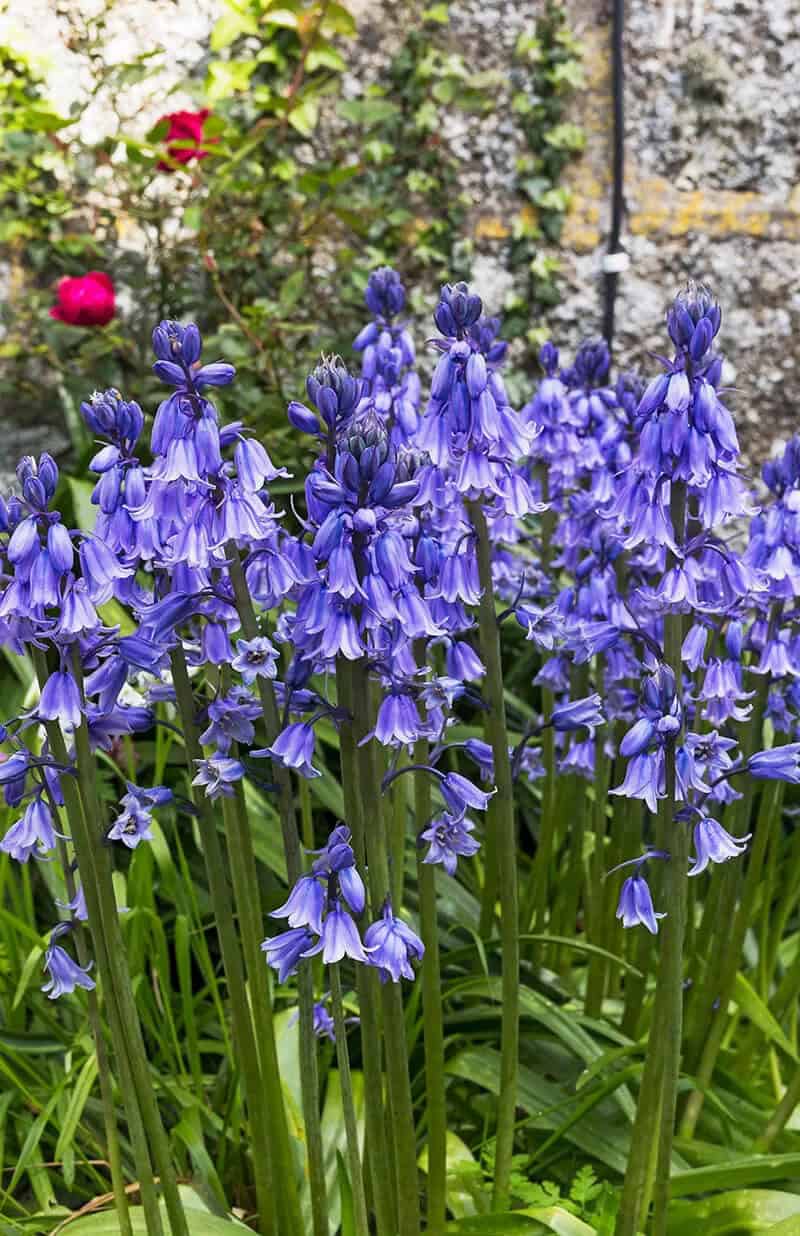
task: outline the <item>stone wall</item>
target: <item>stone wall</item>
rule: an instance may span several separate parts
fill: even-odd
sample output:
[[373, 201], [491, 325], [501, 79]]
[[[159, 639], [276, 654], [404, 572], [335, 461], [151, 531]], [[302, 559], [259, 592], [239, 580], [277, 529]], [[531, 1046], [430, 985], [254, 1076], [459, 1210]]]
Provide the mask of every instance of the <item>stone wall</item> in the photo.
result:
[[[619, 282], [616, 351], [619, 361], [652, 370], [651, 352], [664, 350], [663, 309], [690, 276], [711, 285], [725, 308], [721, 344], [728, 358], [725, 376], [748, 453], [756, 461], [800, 424], [796, 408], [800, 364], [800, 5], [791, 0], [628, 0], [626, 7], [626, 221], [623, 243], [632, 263]], [[509, 238], [523, 205], [515, 190], [515, 162], [523, 147], [509, 104], [519, 70], [511, 65], [518, 33], [534, 24], [542, 4], [504, 0], [453, 0], [445, 38], [473, 69], [505, 69], [507, 85], [499, 90], [493, 115], [462, 119], [444, 128], [443, 137], [464, 161], [463, 187], [472, 199], [473, 277], [490, 308], [499, 310], [513, 280], [508, 269]], [[574, 100], [574, 118], [586, 130], [587, 148], [567, 174], [573, 197], [562, 240], [563, 298], [547, 318], [553, 338], [568, 352], [583, 338], [598, 332], [602, 321], [601, 260], [606, 248], [611, 188], [611, 118], [610, 5], [600, 0], [566, 0], [570, 22], [584, 44], [585, 87]], [[360, 42], [348, 88], [357, 92], [384, 64], [397, 42], [398, 20], [408, 7], [383, 8], [361, 7]]]
[[[670, 298], [690, 275], [712, 285], [725, 309], [721, 342], [730, 362], [725, 378], [735, 389], [735, 408], [750, 455], [756, 460], [795, 428], [800, 345], [800, 5], [791, 0], [628, 0], [626, 36], [626, 225], [623, 243], [632, 263], [620, 280], [616, 350], [620, 362], [654, 367], [647, 354], [664, 348], [663, 309]], [[516, 162], [523, 140], [509, 103], [524, 71], [512, 58], [519, 32], [534, 26], [542, 0], [453, 0], [440, 38], [461, 54], [472, 71], [495, 70], [501, 77], [493, 110], [487, 116], [453, 112], [443, 125], [442, 138], [463, 163], [462, 187], [471, 202], [469, 230], [474, 249], [473, 277], [491, 310], [500, 312], [513, 284], [508, 257], [513, 222], [525, 208], [516, 190]], [[602, 308], [600, 265], [606, 244], [610, 190], [611, 101], [609, 4], [603, 0], [566, 0], [571, 23], [584, 42], [586, 86], [574, 100], [574, 118], [587, 131], [586, 151], [568, 171], [573, 198], [562, 239], [563, 298], [548, 317], [551, 335], [567, 353], [583, 338], [599, 332]], [[388, 0], [382, 6], [351, 0], [359, 28], [343, 87], [354, 98], [380, 75], [421, 10], [408, 0]], [[147, 0], [147, 22], [130, 22], [131, 38], [160, 38], [163, 50], [198, 48], [216, 10], [215, 0]], [[60, 9], [106, 3], [97, 0], [9, 0], [6, 21], [39, 33], [49, 24], [55, 88], [78, 90], [79, 68], [58, 45], [64, 22]], [[182, 103], [166, 79], [159, 103]], [[116, 0], [119, 13], [142, 11], [138, 0]]]
[[[777, 440], [799, 429], [800, 360], [800, 8], [794, 0], [661, 0], [629, 0], [626, 36], [626, 246], [632, 265], [622, 279], [617, 315], [619, 355], [647, 362], [647, 350], [662, 350], [661, 311], [672, 291], [691, 275], [710, 284], [724, 307], [721, 343], [730, 363], [725, 378], [737, 390], [732, 400], [750, 455], [758, 461]], [[586, 153], [570, 174], [575, 198], [564, 236], [569, 289], [555, 319], [569, 337], [577, 337], [597, 312], [591, 284], [596, 283], [608, 212], [610, 71], [607, 17], [598, 6], [570, 0], [573, 20], [585, 43], [588, 90], [575, 104], [589, 137]]]

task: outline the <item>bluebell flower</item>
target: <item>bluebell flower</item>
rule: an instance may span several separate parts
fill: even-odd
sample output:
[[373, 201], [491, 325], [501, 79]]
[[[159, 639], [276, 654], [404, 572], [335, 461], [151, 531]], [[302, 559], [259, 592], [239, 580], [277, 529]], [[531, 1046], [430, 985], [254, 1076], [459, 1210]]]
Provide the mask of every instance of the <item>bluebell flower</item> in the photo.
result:
[[83, 707], [78, 686], [71, 673], [60, 669], [50, 675], [43, 687], [36, 714], [43, 720], [57, 720], [67, 729], [74, 729], [80, 725], [83, 714]]
[[650, 811], [655, 814], [658, 809], [658, 800], [665, 796], [665, 769], [663, 748], [654, 751], [640, 753], [629, 760], [622, 784], [610, 790], [611, 794], [644, 800]]
[[330, 903], [323, 923], [319, 940], [303, 953], [303, 957], [312, 957], [321, 952], [324, 964], [339, 963], [345, 956], [367, 965], [368, 959], [361, 941], [356, 924], [351, 916], [335, 897]]
[[54, 942], [70, 929], [70, 924], [64, 922], [53, 930], [45, 955], [44, 968], [49, 973], [49, 980], [41, 989], [52, 1001], [65, 994], [71, 994], [77, 986], [92, 991], [96, 985], [88, 972], [91, 967], [91, 963], [85, 969], [78, 965], [61, 946]]
[[268, 964], [278, 972], [278, 981], [282, 983], [295, 972], [300, 959], [307, 955], [307, 951], [313, 943], [313, 934], [305, 927], [297, 927], [263, 941], [260, 948], [265, 952]]
[[365, 933], [364, 942], [369, 955], [369, 963], [379, 968], [382, 980], [397, 982], [403, 977], [413, 981], [415, 975], [410, 961], [423, 958], [425, 949], [422, 941], [403, 921], [395, 916], [387, 899], [380, 919], [369, 927]]
[[466, 739], [463, 744], [465, 752], [468, 756], [478, 767], [481, 779], [485, 782], [491, 782], [494, 778], [494, 759], [491, 745], [483, 740], [477, 739]]
[[658, 934], [658, 920], [665, 917], [664, 913], [655, 912], [649, 887], [643, 876], [636, 874], [623, 881], [616, 916], [626, 928], [643, 924], [651, 934]]
[[450, 812], [458, 816], [465, 814], [466, 810], [471, 807], [478, 810], [486, 810], [490, 799], [495, 791], [485, 792], [478, 789], [469, 779], [458, 773], [450, 772], [446, 774], [438, 773], [439, 787]]
[[88, 922], [88, 911], [86, 905], [84, 889], [81, 884], [77, 889], [72, 899], [67, 902], [56, 901], [56, 904], [62, 909], [69, 910], [73, 919], [79, 922]]
[[399, 687], [392, 687], [382, 701], [379, 708], [374, 735], [382, 745], [395, 746], [411, 745], [420, 737], [423, 727], [414, 699], [409, 692]]
[[299, 877], [285, 902], [270, 913], [271, 917], [288, 919], [290, 927], [308, 927], [318, 934], [322, 932], [322, 917], [325, 906], [325, 890], [315, 874], [310, 874]]
[[166, 787], [159, 786], [147, 790], [127, 782], [128, 791], [120, 800], [123, 809], [112, 825], [107, 834], [108, 840], [120, 840], [130, 849], [134, 849], [143, 841], [152, 840], [151, 826], [153, 809], [172, 800], [172, 792]]
[[479, 842], [470, 835], [474, 829], [474, 823], [465, 816], [454, 817], [449, 815], [443, 815], [432, 820], [426, 829], [420, 833], [420, 838], [429, 843], [429, 848], [422, 861], [428, 864], [441, 864], [450, 876], [455, 874], [459, 857], [472, 857], [480, 848]]
[[200, 736], [200, 741], [207, 746], [216, 746], [220, 752], [227, 752], [233, 743], [249, 744], [254, 739], [255, 729], [253, 723], [261, 714], [261, 706], [245, 687], [233, 686], [227, 694], [219, 696], [208, 705], [208, 713], [209, 725]]
[[[319, 1038], [328, 1038], [331, 1042], [335, 1042], [335, 1029], [333, 1017], [326, 1007], [324, 1001], [314, 1001], [312, 1017], [312, 1027], [315, 1035]], [[357, 1022], [359, 1018], [349, 1018], [345, 1021], [351, 1023]]]
[[236, 759], [221, 755], [217, 755], [209, 758], [195, 761], [197, 772], [192, 781], [193, 785], [204, 787], [206, 796], [212, 800], [221, 796], [233, 797], [235, 791], [233, 787], [235, 782], [242, 779], [245, 773], [244, 766]]
[[597, 725], [603, 724], [605, 720], [602, 709], [602, 702], [599, 694], [595, 693], [590, 696], [563, 704], [554, 708], [551, 715], [549, 724], [556, 730], [560, 732], [571, 731], [586, 728], [592, 736]]
[[360, 874], [357, 870], [355, 856], [349, 841], [350, 833], [346, 826], [340, 826], [331, 833], [328, 845], [319, 855], [314, 864], [314, 871], [326, 873], [336, 878], [340, 892], [353, 914], [359, 915], [363, 912], [366, 902], [366, 890]]
[[19, 862], [27, 862], [32, 855], [39, 856], [53, 849], [56, 843], [51, 812], [40, 795], [36, 795], [28, 804], [22, 817], [11, 826], [0, 842], [0, 849]]
[[376, 268], [369, 276], [365, 293], [366, 304], [370, 311], [377, 316], [388, 320], [402, 312], [405, 305], [405, 291], [399, 274], [389, 266]]
[[320, 771], [312, 766], [315, 743], [315, 733], [312, 725], [305, 722], [291, 723], [282, 730], [270, 746], [266, 748], [252, 750], [250, 754], [257, 758], [269, 757], [285, 767], [293, 769], [303, 777], [310, 778], [321, 776]]
[[232, 668], [240, 673], [245, 684], [252, 685], [259, 676], [271, 679], [276, 678], [278, 653], [271, 641], [265, 637], [256, 637], [250, 640], [238, 639], [236, 645], [236, 655], [231, 662]]
[[689, 875], [694, 876], [705, 870], [709, 863], [722, 863], [739, 856], [745, 851], [752, 834], [748, 834], [739, 838], [733, 837], [715, 820], [707, 816], [701, 816], [694, 828], [694, 841], [696, 856], [693, 864], [689, 870]]
[[756, 779], [773, 779], [791, 783], [800, 783], [800, 743], [789, 743], [753, 754], [747, 761], [746, 769]]

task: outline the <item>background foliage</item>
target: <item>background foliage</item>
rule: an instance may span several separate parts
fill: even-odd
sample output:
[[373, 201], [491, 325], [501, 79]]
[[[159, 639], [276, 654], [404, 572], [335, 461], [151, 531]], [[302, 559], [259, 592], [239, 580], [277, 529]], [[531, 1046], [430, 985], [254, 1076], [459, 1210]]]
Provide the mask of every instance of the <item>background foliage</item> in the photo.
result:
[[[327, 0], [224, 0], [205, 56], [182, 87], [212, 112], [204, 127], [204, 159], [161, 172], [167, 123], [148, 126], [121, 111], [115, 135], [93, 144], [80, 137], [81, 107], [61, 117], [48, 104], [45, 84], [30, 61], [9, 49], [0, 49], [0, 239], [10, 265], [9, 297], [0, 308], [0, 396], [32, 421], [59, 405], [78, 435], [74, 406], [94, 387], [125, 384], [146, 367], [150, 324], [166, 316], [198, 315], [210, 350], [224, 351], [238, 367], [237, 399], [244, 419], [257, 423], [284, 453], [294, 449], [285, 430], [284, 406], [320, 352], [345, 351], [358, 327], [366, 277], [377, 264], [395, 264], [418, 290], [417, 312], [440, 281], [469, 276], [472, 252], [470, 206], [458, 189], [458, 160], [440, 134], [450, 112], [485, 114], [493, 108], [497, 73], [470, 71], [449, 33], [447, 4], [433, 4], [409, 29], [384, 73], [356, 98], [346, 97], [341, 79], [356, 46], [356, 23], [344, 4]], [[563, 119], [569, 94], [581, 82], [580, 53], [559, 5], [550, 3], [516, 49], [514, 108], [529, 146], [518, 168], [518, 191], [526, 202], [509, 252], [520, 293], [509, 301], [506, 334], [520, 341], [514, 358], [524, 365], [544, 334], [539, 314], [557, 297], [557, 260], [553, 248], [569, 198], [559, 181], [565, 163], [581, 145], [581, 132]], [[119, 316], [104, 330], [77, 330], [47, 317], [56, 280], [91, 269], [108, 270], [118, 288]], [[130, 86], [145, 87], [156, 63], [151, 51], [112, 67], [104, 61], [105, 16], [82, 20], [75, 12], [71, 44], [92, 71], [88, 98], [122, 98]]]

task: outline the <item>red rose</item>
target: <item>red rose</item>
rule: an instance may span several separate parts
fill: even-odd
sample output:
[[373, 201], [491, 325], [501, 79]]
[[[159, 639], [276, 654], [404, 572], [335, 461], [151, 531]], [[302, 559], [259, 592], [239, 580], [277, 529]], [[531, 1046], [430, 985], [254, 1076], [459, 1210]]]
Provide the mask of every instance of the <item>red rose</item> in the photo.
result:
[[[180, 111], [162, 116], [158, 123], [168, 121], [169, 127], [164, 139], [167, 144], [167, 152], [172, 160], [184, 165], [195, 159], [206, 158], [209, 152], [199, 148], [203, 141], [203, 124], [210, 114], [209, 109], [203, 109], [197, 112]], [[158, 165], [159, 170], [173, 170], [172, 165], [161, 160]]]
[[58, 301], [50, 310], [50, 315], [54, 318], [75, 326], [104, 326], [113, 318], [115, 311], [115, 291], [113, 281], [105, 272], [91, 271], [83, 276], [62, 278], [58, 285]]

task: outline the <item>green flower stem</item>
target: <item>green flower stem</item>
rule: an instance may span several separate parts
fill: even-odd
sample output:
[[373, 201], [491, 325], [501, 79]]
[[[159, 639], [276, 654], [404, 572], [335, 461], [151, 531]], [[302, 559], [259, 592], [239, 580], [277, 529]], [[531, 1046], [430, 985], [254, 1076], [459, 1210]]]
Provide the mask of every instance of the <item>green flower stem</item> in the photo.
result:
[[[701, 980], [694, 990], [691, 1010], [689, 1042], [687, 1056], [690, 1071], [696, 1073], [708, 1042], [708, 1028], [714, 1019], [714, 1009], [720, 994], [719, 955], [729, 956], [731, 949], [731, 922], [738, 923], [737, 898], [742, 887], [742, 863], [732, 861], [716, 874], [715, 883], [719, 888], [707, 898], [700, 937], [704, 940], [705, 962]], [[760, 746], [769, 682], [768, 676], [759, 676], [750, 721], [740, 732], [740, 750], [743, 756], [749, 756]], [[732, 835], [739, 836], [748, 831], [757, 787], [753, 779], [747, 776], [740, 786], [741, 798], [728, 805], [723, 823]], [[681, 1136], [690, 1136], [700, 1109], [695, 1116], [687, 1118], [696, 1101], [690, 1095], [681, 1124]], [[776, 621], [779, 611], [774, 611], [770, 618], [770, 629]], [[744, 939], [742, 934], [737, 953], [737, 965]], [[753, 863], [752, 851], [748, 858], [748, 865]], [[768, 832], [770, 820], [765, 825]], [[765, 846], [769, 837], [764, 837]]]
[[[547, 928], [548, 890], [557, 829], [555, 733], [549, 726], [542, 734], [542, 750], [545, 775], [542, 784], [542, 799], [538, 843], [533, 863], [530, 892], [525, 907], [524, 921], [533, 933], [544, 933]], [[553, 536], [557, 521], [555, 512], [549, 508], [541, 516], [540, 558], [542, 571], [549, 575]], [[537, 464], [536, 469], [543, 502], [549, 502], [549, 472], [546, 464]], [[552, 691], [542, 688], [542, 715], [550, 717], [555, 702]]]
[[[669, 1195], [669, 1182], [681, 1057], [683, 1014], [683, 959], [688, 899], [688, 870], [690, 863], [690, 833], [687, 826], [674, 823], [675, 745], [669, 743], [666, 753], [666, 785], [671, 819], [670, 848], [664, 904], [667, 908], [667, 917], [664, 921], [661, 963], [659, 969], [658, 981], [665, 991], [663, 1014], [651, 1038], [659, 1037], [662, 1056], [662, 1105], [660, 1123], [658, 1161], [655, 1182], [653, 1236], [665, 1236]], [[674, 616], [670, 614], [666, 621], [669, 626]], [[680, 635], [679, 618], [676, 624]]]
[[[381, 997], [384, 1036], [386, 1040], [386, 1069], [393, 1123], [398, 1215], [398, 1236], [418, 1236], [420, 1228], [417, 1157], [413, 1107], [408, 1066], [408, 1055], [401, 984], [389, 981], [381, 985]], [[364, 823], [372, 913], [376, 917], [381, 913], [386, 898], [391, 896], [387, 820], [391, 806], [381, 792], [380, 754], [374, 739], [366, 743], [361, 742], [374, 728], [366, 660], [354, 664], [353, 708], [359, 775], [356, 791], [361, 797], [361, 818]], [[369, 804], [373, 804], [370, 821]]]
[[[425, 1096], [427, 1119], [427, 1232], [432, 1236], [442, 1236], [446, 1214], [446, 1147], [447, 1127], [443, 1016], [436, 891], [436, 866], [422, 862], [422, 850], [417, 849], [417, 865], [421, 936], [426, 949], [422, 964], [423, 1027], [425, 1056]], [[431, 817], [431, 793], [429, 776], [416, 774], [414, 780], [415, 832], [419, 832]], [[414, 764], [428, 764], [428, 741], [421, 738], [414, 747]]]
[[351, 1076], [339, 963], [334, 963], [328, 968], [336, 1044], [336, 1051], [339, 1074], [350, 1180], [353, 1195], [355, 1236], [368, 1236], [369, 1228], [357, 1124], [353, 1097]]
[[[114, 1200], [121, 1236], [133, 1236], [121, 1159], [116, 1106], [114, 1100], [110, 1069], [99, 1009], [96, 989], [87, 991], [87, 1005], [89, 1021], [95, 1048], [106, 1138], [106, 1146], [112, 1182]], [[77, 888], [65, 841], [58, 836], [56, 847], [64, 879], [68, 902], [73, 900]], [[157, 1196], [152, 1176], [149, 1172], [145, 1177], [144, 1190], [149, 1193], [146, 1207], [143, 1198], [146, 1220], [156, 1215], [160, 1224]], [[81, 925], [75, 936], [79, 964], [86, 969], [89, 958], [83, 926]], [[44, 781], [44, 789], [54, 819], [58, 819], [59, 812], [48, 783]], [[139, 1149], [145, 1151], [141, 1156], [143, 1163], [146, 1157], [146, 1144], [141, 1123], [138, 1118], [136, 1122], [140, 1136]]]
[[[386, 1132], [383, 1100], [384, 1088], [381, 1057], [381, 1037], [378, 1008], [378, 974], [367, 967], [357, 966], [357, 978], [365, 1091], [365, 1107], [368, 1160], [378, 1236], [397, 1236], [398, 1227], [395, 1218], [394, 1174]], [[356, 671], [354, 665], [340, 656], [336, 666], [337, 697], [339, 705], [348, 715], [339, 728], [342, 781], [346, 819], [352, 833], [356, 858], [363, 871], [367, 863], [365, 803], [359, 782], [360, 773], [355, 722], [355, 692], [366, 688], [362, 680], [355, 684]]]
[[[769, 934], [767, 949], [767, 969], [770, 976], [774, 976], [781, 942], [787, 932], [787, 924], [800, 898], [800, 833], [795, 831], [784, 853], [779, 856], [779, 866], [783, 875], [777, 906], [768, 918]], [[780, 821], [785, 793], [785, 783], [773, 782], [775, 797], [772, 805], [773, 817], [776, 821]]]
[[[769, 810], [759, 811], [738, 907], [718, 924], [717, 949], [710, 957], [705, 988], [698, 1002], [698, 1017], [704, 1020], [706, 1031], [697, 1066], [693, 1071], [699, 1085], [689, 1096], [680, 1126], [681, 1138], [692, 1138], [703, 1106], [705, 1091], [710, 1081], [723, 1040], [727, 1023], [727, 1010], [734, 988], [745, 938], [761, 888], [761, 878], [769, 842], [772, 823]], [[742, 797], [736, 804], [737, 833], [749, 821], [756, 787], [752, 778], [747, 777], [741, 788]], [[755, 750], [754, 742], [761, 729], [760, 718], [766, 698], [767, 679], [759, 685], [759, 697], [753, 712], [760, 714], [758, 723], [753, 725], [750, 738], [742, 744], [744, 755]], [[762, 796], [762, 805], [772, 803], [765, 790]]]
[[519, 1018], [519, 917], [517, 875], [517, 839], [511, 768], [509, 757], [499, 631], [495, 609], [491, 564], [491, 550], [487, 526], [482, 507], [477, 502], [469, 502], [468, 509], [476, 534], [479, 577], [482, 593], [479, 610], [479, 629], [481, 652], [486, 669], [485, 692], [488, 706], [487, 725], [494, 758], [496, 793], [490, 803], [490, 826], [496, 830], [500, 897], [502, 905], [501, 930], [502, 954], [502, 1007], [500, 1085], [497, 1108], [495, 1166], [492, 1206], [496, 1210], [507, 1210], [509, 1205], [518, 1082]]
[[[557, 826], [556, 795], [557, 784], [555, 762], [555, 735], [552, 727], [547, 727], [542, 734], [542, 746], [545, 775], [542, 784], [542, 801], [538, 842], [532, 868], [532, 885], [530, 897], [530, 908], [526, 912], [526, 918], [533, 932], [540, 933], [546, 931], [550, 872], [554, 855]], [[543, 715], [550, 716], [554, 704], [554, 697], [550, 691], [543, 689], [542, 694]]]
[[[690, 836], [687, 826], [675, 823], [676, 781], [675, 755], [678, 735], [665, 747], [665, 795], [659, 804], [656, 832], [659, 847], [668, 850], [670, 858], [666, 866], [663, 897], [667, 915], [661, 929], [661, 949], [654, 1010], [631, 1145], [615, 1236], [634, 1236], [646, 1217], [649, 1194], [647, 1183], [656, 1145], [657, 1153], [654, 1192], [653, 1234], [662, 1236], [665, 1231], [677, 1090], [680, 1066], [683, 1022], [683, 955], [687, 913]], [[682, 616], [669, 613], [664, 618], [664, 662], [673, 670], [678, 691], [682, 677]], [[678, 544], [683, 542], [686, 516], [686, 487], [673, 481], [670, 515]]]
[[[173, 1236], [188, 1236], [188, 1227], [179, 1192], [168, 1140], [158, 1107], [130, 979], [113, 886], [110, 849], [103, 844], [105, 830], [102, 810], [97, 792], [97, 768], [90, 746], [88, 726], [85, 717], [74, 733], [80, 797], [82, 801], [89, 843], [93, 853], [103, 925], [116, 991], [121, 1026], [127, 1042], [127, 1058], [134, 1085], [138, 1093], [141, 1115], [154, 1163], [158, 1173]], [[73, 672], [83, 691], [82, 673], [76, 647], [73, 647]]]
[[[275, 1181], [280, 1183], [276, 1193], [281, 1235], [296, 1232], [301, 1236], [303, 1228], [276, 1046], [268, 967], [260, 946], [263, 938], [263, 917], [250, 827], [244, 802], [243, 787], [239, 781], [233, 798], [224, 797], [222, 804], [234, 899], [234, 910], [238, 919], [249, 986], [251, 1010], [273, 1140]], [[235, 746], [230, 753], [236, 757]]]
[[[770, 950], [771, 920], [777, 909], [778, 862], [783, 840], [778, 829], [770, 832], [770, 837], [759, 901], [761, 912], [758, 916], [758, 990], [763, 999], [768, 1003], [771, 989]], [[768, 797], [768, 792], [778, 789], [783, 783], [773, 781], [764, 787], [761, 800], [762, 810]], [[776, 802], [774, 795], [770, 794], [772, 801], [770, 805], [774, 818], [780, 819], [780, 809], [775, 813]]]
[[[388, 800], [391, 806], [390, 833], [390, 875], [391, 879], [390, 892], [393, 905], [400, 907], [403, 901], [404, 891], [405, 861], [408, 809], [408, 787], [401, 782], [390, 791]], [[403, 752], [397, 762], [398, 769], [408, 762]], [[382, 760], [383, 772], [387, 769], [386, 759]]]
[[[85, 720], [75, 733], [78, 762], [78, 782], [67, 774], [61, 780], [67, 816], [84, 891], [96, 965], [101, 981], [128, 1113], [133, 1113], [131, 1128], [135, 1129], [138, 1111], [160, 1176], [173, 1236], [189, 1236], [155, 1096], [130, 983], [111, 875], [110, 858], [103, 841]], [[45, 727], [53, 756], [62, 766], [70, 763], [66, 743], [58, 721], [46, 721]], [[40, 688], [46, 683], [49, 672], [44, 652], [33, 649], [33, 660]], [[162, 1230], [160, 1214], [152, 1211], [148, 1194], [148, 1223], [151, 1236], [159, 1236]], [[136, 1161], [147, 1190], [153, 1175], [149, 1155]], [[139, 1141], [139, 1154], [145, 1149]]]
[[662, 1081], [662, 1056], [658, 1050], [666, 988], [657, 986], [644, 1066], [641, 1079], [636, 1115], [631, 1133], [630, 1149], [615, 1232], [615, 1236], [636, 1236], [642, 1228], [647, 1213], [659, 1144], [658, 1131], [660, 1126], [663, 1094]]
[[797, 1069], [778, 1106], [766, 1126], [763, 1133], [756, 1142], [754, 1148], [757, 1153], [767, 1153], [795, 1111], [800, 1100], [800, 1069]]
[[[568, 850], [565, 865], [559, 885], [560, 921], [554, 934], [569, 938], [575, 935], [582, 894], [585, 894], [586, 875], [583, 856], [585, 844], [587, 818], [590, 814], [590, 807], [585, 792], [585, 781], [576, 775], [565, 777], [566, 801], [567, 806], [563, 819], [570, 821]], [[571, 962], [570, 951], [558, 946], [554, 950], [553, 967], [566, 980], [570, 974]]]
[[[595, 739], [595, 761], [593, 819], [594, 847], [589, 866], [587, 909], [587, 940], [599, 947], [609, 949], [607, 926], [613, 914], [604, 873], [608, 867], [606, 840], [608, 832], [608, 816], [607, 805], [610, 780], [610, 761], [605, 752], [605, 736], [600, 728]], [[589, 958], [584, 1008], [587, 1016], [597, 1017], [601, 1014], [608, 973], [608, 959], [595, 954]], [[602, 664], [598, 669], [597, 690], [603, 695]]]
[[[256, 1199], [259, 1215], [259, 1231], [265, 1236], [271, 1236], [276, 1230], [274, 1211], [278, 1191], [273, 1188], [275, 1151], [271, 1118], [263, 1093], [255, 1035], [248, 1002], [244, 970], [225, 867], [223, 850], [219, 837], [215, 810], [201, 789], [191, 786], [192, 800], [199, 813], [207, 877], [229, 994], [234, 1041], [241, 1069], [245, 1101], [250, 1122]], [[179, 646], [171, 654], [172, 675], [189, 768], [203, 756], [195, 720], [195, 705], [183, 651]]]
[[[323, 1144], [321, 1128], [318, 1047], [313, 1028], [313, 971], [308, 967], [300, 967], [298, 973], [298, 1032], [301, 1093], [308, 1165], [309, 1185], [314, 1236], [328, 1236], [329, 1227]], [[303, 872], [302, 851], [297, 825], [291, 773], [279, 763], [271, 762], [272, 776], [278, 787], [278, 807], [289, 882], [292, 886]], [[259, 626], [239, 552], [234, 543], [228, 543], [226, 551], [236, 606], [245, 638], [252, 639], [259, 635]], [[280, 729], [280, 719], [274, 689], [270, 681], [259, 675], [257, 682], [268, 743], [273, 741]], [[313, 836], [309, 804], [304, 810], [304, 820]]]

